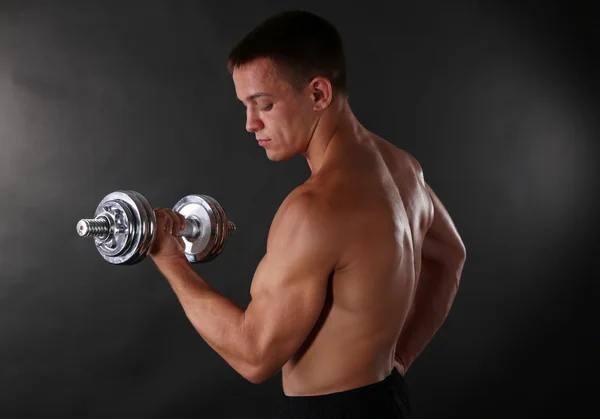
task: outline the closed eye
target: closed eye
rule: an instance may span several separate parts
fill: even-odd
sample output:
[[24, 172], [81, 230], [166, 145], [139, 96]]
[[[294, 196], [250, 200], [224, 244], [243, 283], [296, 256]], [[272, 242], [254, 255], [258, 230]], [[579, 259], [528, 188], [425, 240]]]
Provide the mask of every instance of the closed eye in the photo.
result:
[[264, 107], [260, 108], [261, 111], [267, 111], [272, 109], [273, 108], [273, 104], [270, 104]]

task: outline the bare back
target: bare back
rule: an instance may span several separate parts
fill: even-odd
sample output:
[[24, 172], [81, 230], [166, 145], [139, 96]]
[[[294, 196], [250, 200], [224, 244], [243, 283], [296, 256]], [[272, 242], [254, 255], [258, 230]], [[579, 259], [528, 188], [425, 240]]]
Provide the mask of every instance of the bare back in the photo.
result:
[[394, 365], [394, 355], [396, 344], [411, 304], [419, 276], [423, 236], [431, 223], [433, 208], [417, 162], [408, 154], [382, 139], [372, 135], [354, 144], [337, 150], [332, 146], [322, 170], [305, 185], [327, 195], [335, 209], [341, 229], [338, 243], [342, 256], [339, 265], [331, 275], [325, 306], [315, 327], [300, 349], [283, 368], [283, 389], [287, 396], [325, 394], [363, 386], [380, 381], [389, 375]]

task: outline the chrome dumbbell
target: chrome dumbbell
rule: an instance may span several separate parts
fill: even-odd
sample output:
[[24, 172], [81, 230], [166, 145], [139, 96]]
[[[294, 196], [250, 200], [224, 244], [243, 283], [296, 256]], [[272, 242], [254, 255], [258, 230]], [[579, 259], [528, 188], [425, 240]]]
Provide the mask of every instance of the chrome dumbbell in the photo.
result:
[[[148, 200], [138, 192], [121, 190], [106, 195], [98, 205], [93, 218], [80, 220], [77, 224], [77, 231], [80, 237], [93, 237], [97, 249], [104, 259], [113, 264], [133, 265], [144, 260], [155, 238], [156, 219], [154, 211]], [[186, 227], [179, 233], [185, 244], [185, 255], [190, 263], [207, 262], [218, 256], [223, 250], [229, 236], [233, 235], [236, 230], [235, 224], [228, 220], [223, 209], [215, 199], [206, 195], [192, 194], [184, 197], [175, 204], [173, 210], [183, 215], [186, 219]]]

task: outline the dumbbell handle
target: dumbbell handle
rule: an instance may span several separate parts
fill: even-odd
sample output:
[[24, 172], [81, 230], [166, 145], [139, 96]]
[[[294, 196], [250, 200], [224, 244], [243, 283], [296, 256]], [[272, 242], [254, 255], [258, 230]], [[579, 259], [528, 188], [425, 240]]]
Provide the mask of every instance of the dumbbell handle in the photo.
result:
[[182, 229], [179, 233], [180, 236], [193, 240], [199, 235], [200, 229], [200, 222], [197, 220], [190, 217], [185, 217], [186, 224], [183, 230]]
[[[108, 237], [112, 229], [111, 222], [108, 218], [101, 216], [94, 219], [83, 219], [78, 222], [77, 229], [79, 236], [84, 237], [88, 237], [103, 238]], [[197, 238], [201, 230], [201, 222], [195, 218], [190, 217], [186, 217], [186, 225], [184, 229], [180, 231], [179, 235], [188, 239], [193, 240]], [[236, 227], [234, 223], [230, 221], [228, 223], [228, 235], [232, 235], [236, 232]]]

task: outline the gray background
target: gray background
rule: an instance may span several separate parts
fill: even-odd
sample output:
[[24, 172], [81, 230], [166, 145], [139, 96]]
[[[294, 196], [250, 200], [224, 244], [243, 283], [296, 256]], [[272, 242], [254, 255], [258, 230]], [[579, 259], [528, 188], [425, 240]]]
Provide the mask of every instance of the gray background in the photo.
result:
[[337, 26], [346, 41], [352, 107], [365, 126], [413, 154], [423, 165], [426, 179], [445, 203], [464, 239], [469, 254], [459, 293], [446, 323], [406, 376], [417, 418], [529, 418], [561, 413], [570, 418], [591, 416], [587, 399], [597, 392], [595, 357], [598, 352], [595, 304], [598, 275], [592, 259], [598, 255], [597, 222], [598, 55], [594, 14], [579, 2], [379, 2], [334, 3], [280, 1], [226, 2], [99, 2], [0, 1], [0, 418], [266, 418], [278, 411], [281, 392], [280, 374], [259, 386], [246, 382], [196, 335], [168, 284], [150, 261], [127, 268], [105, 263], [89, 240], [76, 236], [75, 222], [92, 214], [103, 195], [118, 189], [133, 189], [145, 195], [154, 206], [169, 206], [188, 193], [206, 193], [218, 199], [239, 229], [219, 259], [196, 269], [221, 292], [243, 308], [248, 304], [251, 277], [264, 252], [269, 225], [283, 197], [310, 174], [301, 156], [276, 165], [244, 130], [244, 107], [238, 102], [224, 61], [235, 42], [270, 14], [290, 8], [304, 8], [321, 14]]

